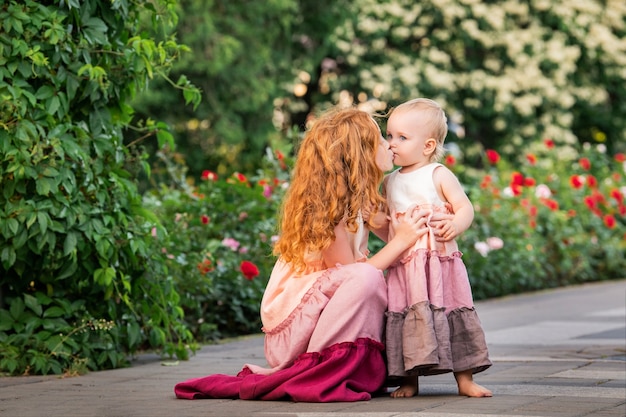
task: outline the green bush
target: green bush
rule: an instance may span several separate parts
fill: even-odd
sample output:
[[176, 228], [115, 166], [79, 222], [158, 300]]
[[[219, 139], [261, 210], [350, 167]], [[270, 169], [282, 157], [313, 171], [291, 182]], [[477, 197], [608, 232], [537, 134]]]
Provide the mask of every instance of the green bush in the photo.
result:
[[[72, 302], [56, 297], [49, 297], [37, 291], [34, 295], [24, 294], [22, 298], [13, 298], [9, 310], [0, 310], [0, 330], [2, 334], [0, 368], [11, 374], [42, 374], [55, 373], [80, 374], [90, 369], [120, 366], [126, 358], [115, 348], [119, 345], [118, 333], [112, 331], [116, 323], [102, 319], [85, 319], [90, 316], [83, 300]], [[80, 321], [76, 321], [78, 317], [83, 317]]]
[[[127, 355], [148, 346], [187, 358], [192, 336], [179, 320], [182, 314], [173, 284], [164, 279], [163, 265], [156, 253], [150, 230], [159, 221], [141, 207], [141, 197], [131, 172], [141, 169], [144, 157], [123, 146], [123, 136], [134, 114], [128, 103], [155, 75], [166, 76], [169, 66], [185, 48], [171, 39], [158, 44], [140, 29], [145, 18], [166, 24], [176, 20], [171, 11], [171, 1], [64, 1], [55, 5], [28, 0], [3, 2], [0, 9], [0, 176], [2, 184], [0, 202], [0, 371], [12, 374], [62, 372], [80, 369], [101, 369], [121, 366], [127, 362]], [[142, 126], [143, 134], [164, 143], [172, 139], [162, 125], [149, 121]], [[179, 85], [188, 101], [197, 101], [197, 92], [182, 78]]]

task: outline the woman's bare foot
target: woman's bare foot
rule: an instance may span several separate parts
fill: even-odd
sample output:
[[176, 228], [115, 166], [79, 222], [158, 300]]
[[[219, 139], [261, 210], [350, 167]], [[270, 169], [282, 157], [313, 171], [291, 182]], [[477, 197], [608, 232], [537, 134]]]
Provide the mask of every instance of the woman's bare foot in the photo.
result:
[[458, 394], [463, 396], [474, 397], [492, 397], [493, 395], [491, 391], [484, 387], [478, 384], [473, 381], [473, 374], [471, 370], [466, 371], [453, 373], [457, 382], [458, 388]]
[[403, 378], [400, 386], [389, 395], [393, 398], [403, 398], [412, 397], [418, 394], [418, 376], [409, 376]]

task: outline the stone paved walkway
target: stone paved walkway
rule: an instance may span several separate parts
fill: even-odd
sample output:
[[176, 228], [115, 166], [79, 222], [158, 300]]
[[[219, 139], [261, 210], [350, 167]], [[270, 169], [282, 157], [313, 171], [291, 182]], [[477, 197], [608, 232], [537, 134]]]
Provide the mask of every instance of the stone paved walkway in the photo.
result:
[[92, 373], [74, 378], [44, 377], [22, 377], [0, 378], [0, 417], [181, 417], [220, 416], [229, 417], [465, 417], [493, 416], [506, 417], [626, 417], [626, 280], [616, 280], [477, 302], [477, 309], [485, 330], [493, 364], [489, 370], [476, 376], [476, 381], [494, 391], [493, 398], [477, 399], [458, 396], [452, 374], [420, 378], [420, 396], [407, 399], [392, 399], [386, 396], [377, 397], [368, 402], [323, 404], [229, 400], [177, 400], [172, 392], [175, 383], [189, 378], [215, 373], [235, 374], [246, 363], [264, 364], [261, 336], [251, 336], [228, 343], [203, 347], [191, 360], [174, 365], [149, 355], [143, 356], [130, 368]]

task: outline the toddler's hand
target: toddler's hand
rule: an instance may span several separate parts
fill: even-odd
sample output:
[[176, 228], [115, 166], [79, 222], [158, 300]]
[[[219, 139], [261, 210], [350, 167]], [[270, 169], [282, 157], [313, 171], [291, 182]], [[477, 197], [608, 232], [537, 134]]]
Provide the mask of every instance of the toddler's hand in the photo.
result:
[[455, 223], [451, 220], [447, 220], [443, 221], [440, 221], [440, 225], [435, 231], [435, 237], [436, 241], [445, 242], [450, 241], [456, 238], [459, 234]]
[[432, 216], [429, 223], [433, 231], [436, 241], [443, 242], [452, 240], [458, 236], [458, 230], [455, 223], [453, 222], [454, 216], [453, 214], [448, 214], [439, 212], [435, 212]]

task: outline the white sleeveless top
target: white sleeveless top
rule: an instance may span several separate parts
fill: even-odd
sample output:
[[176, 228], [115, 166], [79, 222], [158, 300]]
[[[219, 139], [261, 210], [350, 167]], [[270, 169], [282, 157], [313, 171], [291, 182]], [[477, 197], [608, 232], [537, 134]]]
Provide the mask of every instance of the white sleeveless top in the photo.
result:
[[432, 163], [411, 172], [403, 173], [398, 169], [389, 174], [385, 181], [385, 189], [387, 201], [390, 209], [398, 213], [404, 213], [411, 205], [415, 204], [428, 207], [428, 206], [435, 207], [441, 206], [445, 203], [440, 199], [433, 181], [433, 173], [436, 168], [443, 165], [439, 163]]
[[[398, 217], [403, 216], [411, 205], [417, 204], [419, 209], [425, 209], [430, 211], [429, 219], [436, 212], [449, 213], [448, 209], [437, 193], [433, 179], [433, 173], [435, 169], [442, 165], [438, 163], [432, 163], [412, 172], [402, 173], [398, 170], [391, 173], [385, 178], [385, 191], [389, 208], [395, 212]], [[448, 255], [458, 251], [458, 247], [455, 240], [444, 242], [437, 241], [433, 232], [431, 225], [427, 223], [430, 232], [420, 238], [413, 247], [405, 251], [405, 256], [414, 251], [420, 249], [436, 250], [440, 256]], [[391, 229], [389, 238], [393, 237], [394, 233]]]

